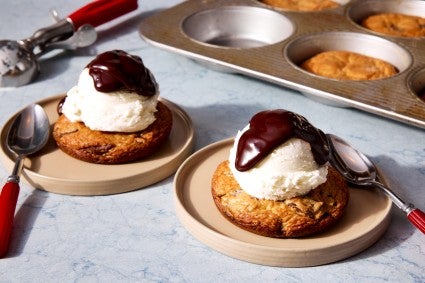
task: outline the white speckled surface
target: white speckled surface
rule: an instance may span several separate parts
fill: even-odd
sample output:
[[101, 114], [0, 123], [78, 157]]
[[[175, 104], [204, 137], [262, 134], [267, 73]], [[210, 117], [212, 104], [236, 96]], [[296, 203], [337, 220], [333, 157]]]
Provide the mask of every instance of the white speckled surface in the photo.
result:
[[[343, 261], [323, 266], [304, 268], [278, 268], [251, 264], [222, 255], [196, 240], [182, 227], [175, 214], [172, 195], [173, 176], [139, 191], [110, 196], [90, 197], [76, 197], [46, 193], [23, 184], [19, 198], [9, 257], [0, 260], [0, 282], [244, 282], [248, 281], [275, 282], [425, 282], [425, 235], [415, 229], [397, 209], [393, 208], [390, 227], [381, 240], [364, 252]], [[140, 39], [137, 29], [141, 19], [158, 10], [177, 4], [178, 0], [140, 1], [138, 10], [99, 29], [99, 39], [91, 48], [59, 54], [41, 62], [42, 73], [34, 83], [15, 89], [0, 89], [0, 120], [1, 126], [13, 114], [29, 103], [64, 92], [75, 84], [80, 70], [98, 53], [113, 49], [122, 49], [141, 56], [160, 84], [162, 96], [180, 105], [193, 118], [196, 134], [195, 149], [199, 149], [211, 143], [234, 135], [255, 112], [270, 108], [283, 108], [300, 113], [325, 131], [340, 135], [372, 157], [389, 180], [391, 187], [403, 197], [425, 211], [425, 153], [425, 131], [355, 110], [327, 106], [311, 100], [294, 91], [243, 76], [212, 71], [188, 59], [153, 47]], [[0, 12], [0, 39], [19, 39], [27, 37], [36, 29], [52, 24], [48, 11], [53, 7], [63, 16], [84, 4], [84, 0], [23, 0], [19, 1], [2, 1]], [[9, 172], [0, 166], [1, 180], [5, 182]]]

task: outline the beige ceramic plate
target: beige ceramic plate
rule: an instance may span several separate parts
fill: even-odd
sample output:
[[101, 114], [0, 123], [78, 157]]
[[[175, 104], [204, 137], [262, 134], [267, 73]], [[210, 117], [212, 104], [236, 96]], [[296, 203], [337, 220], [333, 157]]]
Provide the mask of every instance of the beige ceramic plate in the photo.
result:
[[[174, 123], [169, 139], [156, 154], [144, 160], [127, 164], [109, 165], [92, 164], [78, 160], [67, 155], [57, 148], [52, 136], [45, 148], [38, 154], [26, 160], [23, 176], [33, 187], [56, 193], [74, 195], [101, 195], [121, 193], [141, 188], [159, 181], [173, 174], [190, 153], [192, 149], [194, 132], [191, 120], [181, 108], [165, 99], [161, 99], [173, 112]], [[7, 148], [6, 138], [13, 116], [1, 130], [1, 149], [0, 156], [7, 169], [12, 171], [14, 160], [14, 154]], [[60, 95], [38, 102], [47, 112], [51, 126], [57, 119], [57, 105], [64, 95]]]
[[217, 165], [227, 158], [234, 139], [228, 139], [210, 145], [195, 153], [186, 160], [177, 171], [174, 182], [174, 187], [176, 211], [181, 222], [194, 237], [214, 249], [229, 256], [246, 261], [265, 265], [289, 267], [300, 267], [320, 265], [337, 261], [346, 258], [362, 251], [378, 240], [385, 231], [390, 221], [390, 211], [392, 204], [388, 198], [374, 190], [350, 189], [350, 200], [344, 217], [331, 229], [326, 232], [306, 238], [296, 239], [279, 239], [260, 236], [246, 231], [232, 224], [220, 214], [213, 201], [210, 190], [210, 183], [212, 175]]

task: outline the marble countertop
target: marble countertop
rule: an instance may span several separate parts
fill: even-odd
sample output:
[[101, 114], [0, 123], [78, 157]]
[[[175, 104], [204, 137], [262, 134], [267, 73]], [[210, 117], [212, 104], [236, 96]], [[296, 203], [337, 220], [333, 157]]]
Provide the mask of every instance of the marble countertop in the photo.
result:
[[[194, 238], [181, 224], [175, 213], [173, 195], [173, 175], [143, 189], [117, 195], [85, 197], [54, 194], [35, 189], [23, 182], [18, 202], [9, 256], [0, 260], [0, 282], [210, 282], [273, 282], [425, 282], [425, 235], [414, 228], [397, 208], [393, 206], [389, 228], [377, 242], [365, 251], [341, 261], [321, 266], [302, 268], [271, 267], [249, 263], [219, 253]], [[328, 106], [312, 100], [295, 91], [245, 76], [214, 71], [185, 57], [156, 48], [141, 39], [137, 30], [141, 20], [152, 14], [181, 2], [177, 0], [141, 1], [138, 10], [98, 28], [98, 41], [90, 47], [78, 50], [48, 54], [41, 60], [41, 73], [32, 84], [12, 89], [0, 89], [0, 124], [2, 125], [21, 108], [40, 99], [64, 93], [76, 83], [79, 73], [96, 54], [113, 49], [122, 49], [140, 56], [159, 82], [162, 96], [183, 108], [193, 120], [195, 131], [195, 151], [215, 142], [232, 136], [245, 125], [252, 115], [264, 109], [282, 108], [299, 113], [324, 131], [341, 136], [373, 158], [393, 189], [403, 198], [414, 203], [421, 209], [425, 210], [425, 130], [353, 109]], [[25, 0], [21, 1], [4, 1], [0, 10], [0, 37], [4, 39], [20, 39], [28, 37], [37, 29], [51, 24], [50, 9], [54, 9], [63, 17], [84, 4], [84, 0]], [[0, 168], [1, 179], [5, 182], [9, 173], [2, 164]]]

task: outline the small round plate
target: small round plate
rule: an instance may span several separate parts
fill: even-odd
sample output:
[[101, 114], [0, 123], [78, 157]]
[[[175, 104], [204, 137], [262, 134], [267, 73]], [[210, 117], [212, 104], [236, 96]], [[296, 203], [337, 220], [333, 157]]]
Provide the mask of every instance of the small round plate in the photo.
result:
[[[43, 150], [27, 159], [25, 163], [25, 168], [22, 175], [27, 182], [34, 187], [55, 193], [73, 195], [104, 195], [120, 193], [139, 189], [164, 179], [173, 174], [185, 159], [192, 152], [194, 133], [191, 119], [180, 107], [173, 103], [164, 99], [159, 99], [173, 111], [173, 127], [169, 139], [160, 149], [157, 153], [145, 159], [135, 162], [125, 164], [107, 165], [94, 164], [78, 160], [62, 152], [56, 145], [51, 134], [49, 142]], [[6, 143], [8, 130], [15, 116], [4, 125], [1, 131], [1, 148], [0, 157], [7, 169], [11, 171], [13, 167], [15, 156], [8, 148]], [[60, 95], [37, 102], [46, 110], [51, 126], [58, 119], [57, 106], [64, 95]]]
[[288, 267], [301, 267], [321, 265], [341, 260], [360, 252], [370, 246], [380, 238], [388, 226], [390, 219], [390, 212], [392, 204], [389, 198], [373, 189], [358, 189], [350, 188], [350, 200], [346, 211], [343, 217], [337, 224], [327, 231], [310, 237], [294, 239], [282, 239], [260, 236], [244, 230], [236, 226], [222, 216], [216, 207], [211, 194], [211, 181], [212, 175], [219, 163], [228, 158], [229, 151], [233, 143], [233, 137], [210, 145], [191, 155], [178, 169], [174, 181], [174, 196], [177, 216], [188, 231], [197, 239], [212, 248], [224, 254], [241, 260], [264, 265]]

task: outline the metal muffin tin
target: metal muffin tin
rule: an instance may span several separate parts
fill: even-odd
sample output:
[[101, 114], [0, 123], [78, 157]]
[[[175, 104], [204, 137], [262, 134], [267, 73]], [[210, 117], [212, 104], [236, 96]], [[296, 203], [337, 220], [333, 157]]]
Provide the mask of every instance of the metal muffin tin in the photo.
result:
[[[425, 15], [425, 1], [415, 0], [374, 0], [342, 2], [340, 7], [316, 12], [306, 12], [286, 11], [266, 5], [256, 0], [189, 0], [169, 9], [161, 11], [143, 20], [139, 29], [142, 38], [158, 47], [189, 57], [221, 71], [234, 72], [250, 76], [296, 90], [316, 100], [337, 106], [352, 107], [425, 129], [425, 102], [417, 96], [425, 90], [425, 38], [405, 38], [384, 35], [362, 27], [357, 23], [368, 15], [383, 12], [393, 12], [421, 16]], [[385, 79], [366, 81], [343, 81], [321, 77], [310, 73], [300, 68], [299, 63], [320, 52], [329, 50], [343, 50], [355, 52], [384, 60], [396, 66], [400, 73]]]

